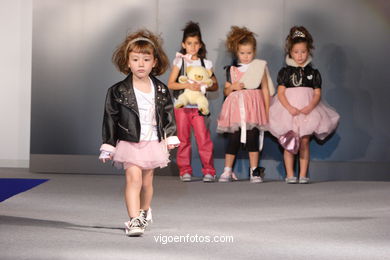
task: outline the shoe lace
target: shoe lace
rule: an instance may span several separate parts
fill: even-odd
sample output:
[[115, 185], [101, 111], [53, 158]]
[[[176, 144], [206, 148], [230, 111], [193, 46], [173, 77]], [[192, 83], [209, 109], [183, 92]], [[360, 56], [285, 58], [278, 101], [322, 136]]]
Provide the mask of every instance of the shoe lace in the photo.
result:
[[140, 215], [140, 216], [133, 218], [130, 220], [130, 226], [133, 227], [146, 227], [148, 224], [145, 217], [144, 218], [142, 211]]

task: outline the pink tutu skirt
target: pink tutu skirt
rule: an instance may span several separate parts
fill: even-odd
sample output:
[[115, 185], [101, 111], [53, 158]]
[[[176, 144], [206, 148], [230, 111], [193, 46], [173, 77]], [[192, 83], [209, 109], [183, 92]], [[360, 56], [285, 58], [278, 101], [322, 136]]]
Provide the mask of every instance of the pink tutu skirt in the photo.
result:
[[217, 125], [217, 132], [222, 133], [227, 132], [232, 133], [237, 131], [241, 128], [242, 124], [246, 124], [246, 129], [250, 130], [256, 127], [257, 128], [263, 130], [268, 122], [267, 119], [262, 91], [259, 89], [253, 89], [251, 90], [241, 90], [233, 92], [229, 95], [227, 97], [223, 104], [218, 120]]
[[[278, 138], [284, 135], [290, 131], [297, 133], [299, 137], [310, 135], [314, 135], [318, 138], [322, 140], [335, 130], [338, 124], [340, 116], [334, 109], [320, 101], [320, 102], [308, 115], [300, 114], [296, 116], [292, 116], [284, 106], [280, 102], [275, 96], [270, 107], [269, 118], [270, 116], [269, 125], [269, 130], [274, 136]], [[314, 94], [314, 89], [307, 87], [296, 87], [292, 88], [286, 88], [285, 95], [290, 104], [298, 109], [301, 109], [308, 105], [312, 99]]]
[[143, 169], [154, 169], [159, 167], [162, 168], [167, 166], [169, 162], [169, 153], [166, 147], [165, 142], [153, 141], [142, 141], [138, 143], [132, 142], [123, 141], [119, 141], [116, 147], [116, 151], [113, 158], [114, 163], [115, 167], [127, 169], [131, 166], [135, 165]]

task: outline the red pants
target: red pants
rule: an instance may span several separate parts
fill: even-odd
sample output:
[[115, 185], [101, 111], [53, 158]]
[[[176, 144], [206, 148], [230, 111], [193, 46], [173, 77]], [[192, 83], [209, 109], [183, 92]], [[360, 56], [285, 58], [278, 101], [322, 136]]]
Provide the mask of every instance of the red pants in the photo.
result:
[[177, 152], [177, 159], [176, 161], [181, 175], [188, 173], [192, 174], [191, 159], [191, 126], [192, 126], [202, 164], [202, 174], [208, 174], [215, 175], [215, 169], [213, 163], [213, 144], [210, 137], [210, 133], [206, 126], [205, 121], [203, 116], [199, 115], [197, 108], [181, 108], [179, 109], [174, 109], [177, 126], [177, 135], [180, 141], [180, 145]]

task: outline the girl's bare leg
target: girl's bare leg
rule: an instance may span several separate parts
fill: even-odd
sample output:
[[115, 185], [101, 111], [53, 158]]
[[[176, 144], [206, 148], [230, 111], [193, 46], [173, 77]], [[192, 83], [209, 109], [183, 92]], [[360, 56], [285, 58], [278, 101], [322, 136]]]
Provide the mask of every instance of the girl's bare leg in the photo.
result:
[[286, 150], [284, 150], [284, 161], [287, 177], [287, 178], [291, 178], [294, 177], [294, 154], [293, 154]]
[[125, 197], [125, 201], [129, 217], [131, 218], [138, 217], [140, 213], [140, 194], [142, 186], [142, 169], [137, 166], [132, 166], [128, 168], [127, 168], [125, 172], [126, 176]]
[[154, 169], [149, 169], [151, 170], [143, 170], [142, 177], [142, 185], [141, 194], [140, 199], [141, 197], [140, 204], [140, 208], [144, 210], [149, 210], [151, 203], [153, 195], [153, 179], [154, 173], [153, 175]]
[[301, 138], [299, 153], [299, 158], [300, 166], [299, 177], [306, 177], [308, 169], [310, 157], [310, 145], [309, 147], [310, 136], [306, 136]]

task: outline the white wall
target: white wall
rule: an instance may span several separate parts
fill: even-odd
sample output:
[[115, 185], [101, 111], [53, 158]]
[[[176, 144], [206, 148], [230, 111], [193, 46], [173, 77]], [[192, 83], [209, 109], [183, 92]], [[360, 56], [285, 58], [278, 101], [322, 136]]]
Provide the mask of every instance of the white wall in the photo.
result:
[[31, 77], [32, 22], [32, 0], [1, 0], [0, 3], [0, 167], [28, 167], [29, 163], [30, 131]]

